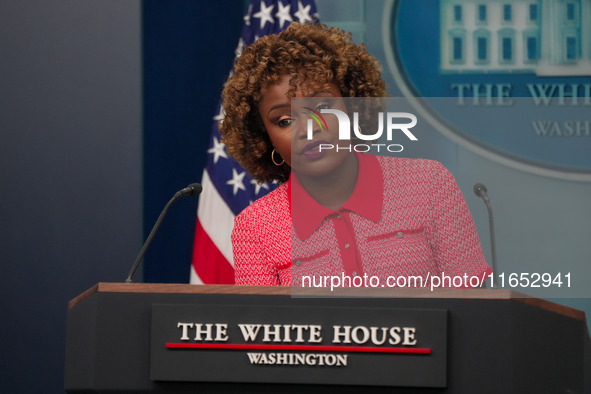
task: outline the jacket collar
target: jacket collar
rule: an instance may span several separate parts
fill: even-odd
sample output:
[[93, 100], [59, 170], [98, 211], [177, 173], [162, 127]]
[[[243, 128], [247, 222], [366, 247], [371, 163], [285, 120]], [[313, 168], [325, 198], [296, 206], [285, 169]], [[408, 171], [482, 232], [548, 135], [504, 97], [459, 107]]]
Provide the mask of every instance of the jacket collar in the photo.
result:
[[[359, 165], [357, 180], [354, 190], [351, 196], [337, 212], [321, 205], [308, 194], [301, 184], [296, 174], [293, 170], [288, 181], [287, 190], [293, 226], [299, 238], [303, 240], [308, 238], [321, 224], [326, 217], [335, 216], [341, 212], [348, 211], [353, 212], [377, 223], [381, 216], [383, 201], [383, 178], [380, 164], [374, 155], [356, 153]], [[297, 202], [297, 212], [294, 213], [292, 206], [292, 198]]]

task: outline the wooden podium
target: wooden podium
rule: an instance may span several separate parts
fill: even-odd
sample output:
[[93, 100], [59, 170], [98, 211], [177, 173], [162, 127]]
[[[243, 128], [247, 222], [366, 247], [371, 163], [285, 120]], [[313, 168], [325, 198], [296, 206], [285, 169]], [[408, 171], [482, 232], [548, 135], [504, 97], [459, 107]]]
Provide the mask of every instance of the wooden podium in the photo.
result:
[[68, 308], [66, 351], [65, 387], [68, 393], [220, 392], [263, 393], [327, 392], [332, 393], [591, 393], [590, 342], [584, 312], [506, 290], [478, 289], [444, 289], [433, 291], [422, 289], [312, 289], [293, 291], [286, 287], [210, 286], [167, 284], [99, 283], [71, 301]]

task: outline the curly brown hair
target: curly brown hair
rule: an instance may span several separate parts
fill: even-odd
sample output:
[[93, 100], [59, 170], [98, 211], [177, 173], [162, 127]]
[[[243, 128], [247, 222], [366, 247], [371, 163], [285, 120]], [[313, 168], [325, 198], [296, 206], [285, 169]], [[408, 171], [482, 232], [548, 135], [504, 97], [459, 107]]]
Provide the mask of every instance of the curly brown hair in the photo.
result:
[[337, 28], [329, 28], [324, 25], [304, 25], [293, 22], [288, 28], [278, 34], [265, 36], [246, 48], [235, 62], [234, 73], [228, 80], [222, 94], [225, 117], [218, 125], [222, 138], [230, 154], [259, 182], [284, 182], [289, 178], [290, 169], [288, 165], [275, 166], [270, 158], [273, 147], [259, 114], [258, 107], [265, 89], [272, 84], [277, 84], [282, 75], [290, 75], [290, 96], [294, 94], [299, 79], [304, 79], [306, 90], [313, 91], [333, 83], [338, 87], [343, 97], [386, 97], [385, 84], [380, 75], [381, 68], [376, 59], [367, 52], [363, 44], [357, 45], [352, 42], [351, 34]]

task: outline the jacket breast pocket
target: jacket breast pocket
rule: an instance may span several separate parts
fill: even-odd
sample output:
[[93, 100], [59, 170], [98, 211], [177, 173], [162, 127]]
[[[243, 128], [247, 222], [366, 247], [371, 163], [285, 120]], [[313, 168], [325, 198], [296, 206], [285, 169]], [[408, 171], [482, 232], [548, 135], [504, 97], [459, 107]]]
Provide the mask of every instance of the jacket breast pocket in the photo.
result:
[[402, 228], [380, 234], [370, 236], [367, 238], [364, 265], [368, 267], [366, 271], [369, 273], [370, 271], [379, 276], [398, 275], [424, 275], [428, 272], [432, 272], [436, 270], [436, 266], [432, 249], [426, 235], [425, 227], [419, 227], [417, 228]]
[[292, 283], [294, 285], [300, 285], [304, 279], [310, 282], [304, 282], [307, 283], [321, 283], [325, 277], [338, 274], [338, 263], [337, 258], [332, 251], [328, 249], [324, 249], [319, 251], [311, 253], [297, 253], [292, 255], [291, 267]]

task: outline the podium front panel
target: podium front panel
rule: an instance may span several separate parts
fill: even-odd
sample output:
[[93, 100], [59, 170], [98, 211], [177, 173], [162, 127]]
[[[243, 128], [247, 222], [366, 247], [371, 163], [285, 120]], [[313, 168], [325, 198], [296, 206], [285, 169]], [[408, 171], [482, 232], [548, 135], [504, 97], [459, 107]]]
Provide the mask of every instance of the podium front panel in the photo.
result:
[[[137, 285], [128, 287], [120, 284], [116, 286], [102, 285], [71, 305], [68, 315], [66, 359], [66, 389], [68, 393], [98, 392], [102, 393], [193, 392], [289, 393], [310, 392], [337, 393], [400, 393], [583, 393], [585, 377], [588, 373], [589, 338], [583, 315], [552, 310], [543, 303], [514, 298], [506, 291], [486, 290], [467, 290], [451, 294], [444, 292], [409, 292], [392, 295], [334, 297], [292, 297], [284, 290], [278, 290], [279, 294], [263, 294], [277, 290], [230, 287], [171, 285]], [[356, 347], [370, 346], [369, 342], [345, 344], [332, 343], [335, 325], [357, 327], [414, 327], [417, 345], [392, 347], [431, 349], [434, 354], [375, 354], [343, 350], [302, 351], [291, 348], [268, 349], [261, 345], [273, 345], [273, 324], [286, 325], [317, 325], [322, 342], [297, 343], [308, 346], [350, 345]], [[334, 354], [335, 358], [322, 356], [325, 363], [336, 363], [336, 355], [347, 355], [348, 366], [298, 366], [306, 377], [301, 380], [285, 365], [277, 365], [277, 353]], [[444, 351], [444, 377], [421, 378], [421, 372], [411, 360], [434, 360], [440, 351]], [[195, 324], [227, 324], [226, 334], [220, 325], [211, 334], [218, 349], [205, 350], [190, 347], [207, 341], [195, 340], [197, 333]], [[244, 330], [253, 334], [257, 323], [262, 331], [251, 341], [245, 341], [239, 324], [255, 324]], [[275, 353], [275, 364], [251, 364], [251, 357], [265, 357], [269, 363], [269, 353]], [[255, 349], [223, 349], [219, 344], [256, 345]], [[175, 360], [166, 359], [171, 355], [186, 359], [182, 371]], [[358, 328], [355, 335], [358, 342], [364, 342], [366, 330]], [[426, 336], [421, 325], [428, 321], [434, 337]], [[393, 358], [409, 363], [407, 369], [397, 364], [388, 364]], [[291, 327], [291, 344], [296, 345], [297, 330]], [[275, 345], [290, 346], [283, 334]], [[207, 338], [207, 326], [200, 326], [202, 339]], [[270, 341], [264, 341], [264, 324], [270, 325], [267, 331]], [[170, 370], [161, 370], [159, 363], [170, 363]], [[183, 324], [187, 324], [187, 339], [183, 339]], [[405, 380], [396, 380], [395, 374], [406, 374]], [[188, 348], [174, 348], [175, 344], [189, 344]], [[224, 362], [223, 355], [230, 355], [235, 359]], [[377, 359], [390, 360], [376, 367]], [[413, 311], [420, 312], [411, 322]], [[205, 378], [200, 371], [209, 371]]]

